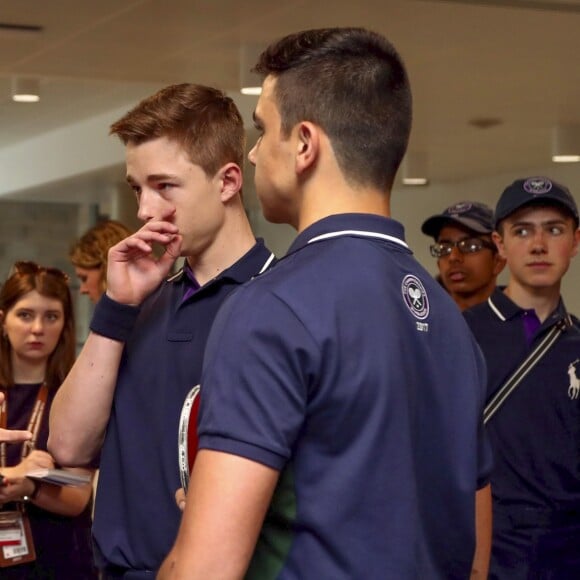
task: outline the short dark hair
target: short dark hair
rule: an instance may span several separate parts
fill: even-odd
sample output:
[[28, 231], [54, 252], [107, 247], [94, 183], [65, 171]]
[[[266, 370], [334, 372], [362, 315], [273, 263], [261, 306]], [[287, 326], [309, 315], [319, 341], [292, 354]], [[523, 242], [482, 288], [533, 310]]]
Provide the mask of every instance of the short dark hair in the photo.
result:
[[390, 190], [408, 144], [412, 114], [412, 98], [407, 74], [401, 58], [390, 42], [377, 33], [361, 28], [330, 28], [304, 31], [287, 36], [269, 47], [261, 54], [254, 70], [264, 76], [272, 75], [276, 79], [275, 96], [282, 121], [282, 129], [286, 137], [297, 123], [306, 120], [319, 125], [330, 139], [339, 165], [346, 179], [356, 184], [373, 186], [383, 190]]
[[183, 83], [169, 86], [145, 99], [110, 127], [110, 133], [118, 136], [125, 145], [130, 144], [138, 145], [156, 138], [165, 137], [178, 141], [188, 154], [192, 162], [199, 165], [210, 178], [226, 163], [233, 162], [242, 168], [244, 155], [245, 133], [242, 118], [233, 100], [220, 90], [201, 85]]

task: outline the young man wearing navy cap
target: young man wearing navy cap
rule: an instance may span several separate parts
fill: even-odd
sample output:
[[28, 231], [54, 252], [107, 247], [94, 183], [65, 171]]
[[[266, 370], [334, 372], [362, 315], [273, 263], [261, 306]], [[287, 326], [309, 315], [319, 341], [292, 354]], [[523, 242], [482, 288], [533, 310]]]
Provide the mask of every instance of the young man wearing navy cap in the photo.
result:
[[[55, 399], [50, 418], [50, 450], [62, 465], [82, 465], [100, 452], [101, 461], [93, 533], [104, 580], [123, 578], [135, 580], [152, 579], [175, 539], [182, 514], [174, 502], [174, 491], [180, 484], [178, 464], [178, 431], [181, 408], [190, 389], [199, 384], [206, 341], [217, 310], [232, 291], [266, 267], [274, 257], [252, 233], [241, 198], [245, 131], [242, 119], [232, 99], [216, 88], [190, 84], [171, 85], [146, 98], [110, 128], [125, 145], [128, 182], [138, 201], [138, 216], [146, 225], [108, 251], [107, 293], [97, 302], [88, 339]], [[170, 268], [181, 255], [184, 259], [183, 267], [173, 275]], [[154, 243], [166, 250], [159, 258], [153, 250]]]
[[442, 213], [430, 217], [422, 225], [422, 232], [432, 237], [436, 242], [430, 246], [431, 255], [436, 258], [441, 283], [462, 311], [487, 299], [495, 288], [498, 275], [506, 263], [499, 255], [491, 237], [493, 229], [493, 211], [483, 203], [468, 201], [461, 201], [447, 208]]
[[[290, 223], [299, 233], [285, 257], [273, 269], [236, 291], [220, 311], [208, 342], [201, 385], [199, 446], [179, 536], [161, 571], [160, 578], [363, 579], [469, 578], [475, 549], [475, 500], [477, 488], [486, 488], [491, 456], [483, 436], [482, 413], [485, 390], [484, 361], [458, 309], [428, 272], [417, 263], [404, 240], [403, 226], [390, 218], [390, 190], [407, 145], [411, 123], [411, 96], [405, 69], [391, 43], [366, 29], [316, 29], [291, 35], [270, 46], [261, 56], [256, 69], [266, 77], [254, 116], [260, 137], [248, 157], [256, 167], [255, 181], [264, 214], [270, 221]], [[476, 564], [485, 575], [485, 557]]]
[[534, 355], [538, 361], [511, 392], [486, 422], [495, 458], [492, 476], [492, 490], [494, 502], [494, 530], [490, 578], [515, 580], [532, 578], [565, 580], [580, 577], [580, 364], [580, 322], [567, 313], [560, 294], [561, 281], [577, 251], [580, 238], [577, 206], [568, 189], [543, 176], [518, 180], [505, 189], [497, 203], [493, 238], [509, 269], [508, 287], [495, 290], [488, 302], [467, 310], [464, 314], [485, 355], [488, 368], [488, 400], [492, 398], [531, 352], [561, 325], [563, 329], [545, 355]]

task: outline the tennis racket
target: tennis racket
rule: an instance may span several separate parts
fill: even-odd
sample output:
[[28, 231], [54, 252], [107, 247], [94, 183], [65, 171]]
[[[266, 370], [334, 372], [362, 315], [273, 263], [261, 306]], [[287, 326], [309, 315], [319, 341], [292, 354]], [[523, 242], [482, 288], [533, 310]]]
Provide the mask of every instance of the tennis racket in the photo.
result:
[[181, 484], [184, 490], [187, 491], [191, 470], [193, 467], [198, 448], [197, 420], [199, 411], [200, 399], [200, 384], [191, 389], [186, 398], [183, 405], [180, 417], [178, 439], [178, 459]]

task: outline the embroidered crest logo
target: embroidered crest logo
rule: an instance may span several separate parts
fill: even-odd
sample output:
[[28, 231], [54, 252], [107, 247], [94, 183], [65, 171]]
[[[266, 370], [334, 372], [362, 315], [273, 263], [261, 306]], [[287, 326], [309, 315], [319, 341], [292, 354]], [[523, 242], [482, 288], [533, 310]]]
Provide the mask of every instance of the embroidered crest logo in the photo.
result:
[[464, 213], [468, 211], [472, 208], [472, 204], [467, 202], [459, 202], [454, 205], [448, 208], [444, 213], [451, 215], [459, 215]]
[[404, 300], [407, 307], [416, 318], [423, 321], [429, 314], [429, 301], [424, 287], [421, 282], [416, 276], [409, 274], [403, 278], [401, 289]]
[[547, 193], [552, 189], [552, 183], [549, 179], [542, 177], [534, 177], [526, 180], [523, 185], [523, 189], [528, 193], [532, 195], [539, 195]]
[[568, 394], [569, 398], [573, 400], [579, 398], [580, 394], [580, 380], [576, 373], [576, 366], [580, 359], [577, 359], [568, 365], [568, 373], [570, 380], [570, 384], [568, 390]]

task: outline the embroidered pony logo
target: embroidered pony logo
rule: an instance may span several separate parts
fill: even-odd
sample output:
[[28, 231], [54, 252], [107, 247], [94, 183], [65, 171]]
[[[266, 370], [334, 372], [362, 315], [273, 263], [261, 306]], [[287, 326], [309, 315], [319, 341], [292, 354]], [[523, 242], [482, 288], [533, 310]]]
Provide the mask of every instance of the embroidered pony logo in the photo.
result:
[[576, 359], [575, 361], [571, 363], [568, 367], [568, 373], [570, 380], [570, 384], [568, 390], [568, 395], [570, 399], [578, 399], [580, 395], [580, 380], [576, 374], [576, 370], [575, 366], [579, 361], [580, 359]]

